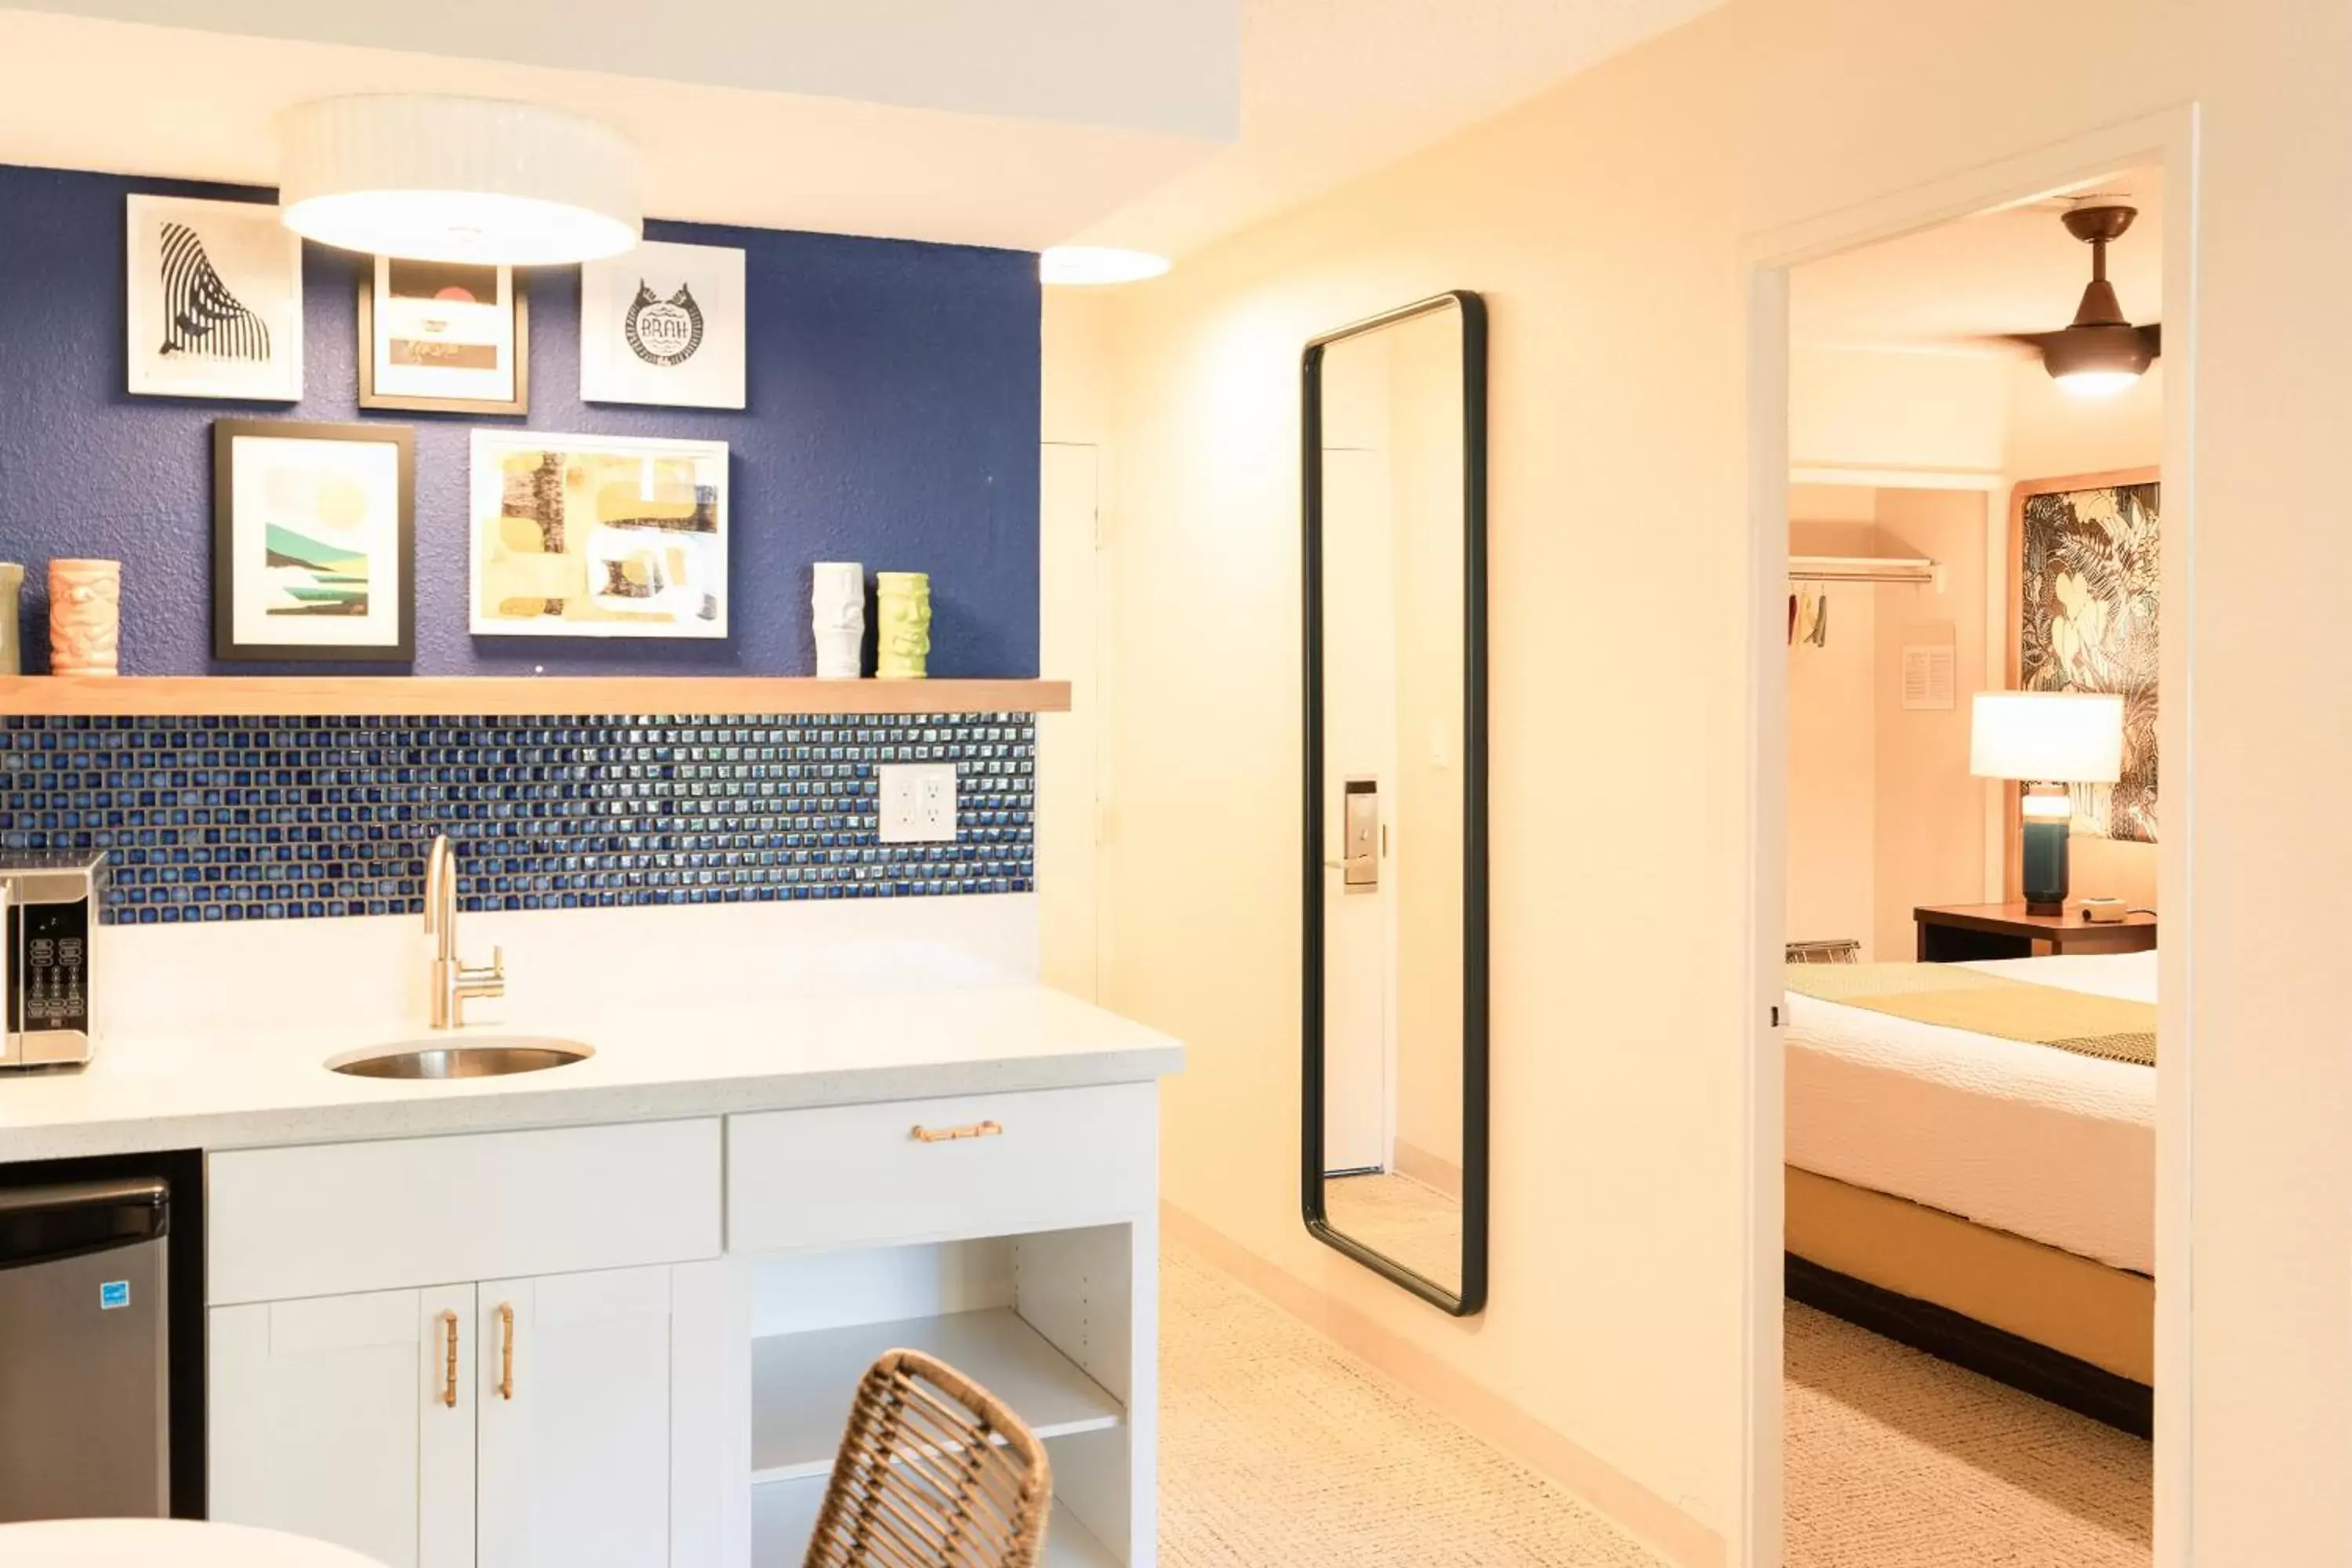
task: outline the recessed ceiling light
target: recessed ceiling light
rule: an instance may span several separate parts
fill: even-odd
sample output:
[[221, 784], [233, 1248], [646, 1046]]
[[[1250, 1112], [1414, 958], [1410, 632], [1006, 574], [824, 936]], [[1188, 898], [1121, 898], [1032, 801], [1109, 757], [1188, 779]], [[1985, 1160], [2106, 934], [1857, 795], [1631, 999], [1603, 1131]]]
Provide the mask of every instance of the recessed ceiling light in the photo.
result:
[[1167, 274], [1172, 265], [1166, 258], [1139, 250], [1109, 247], [1060, 246], [1047, 248], [1040, 255], [1039, 278], [1045, 285], [1108, 286], [1143, 280]]
[[539, 265], [582, 261], [628, 250], [641, 236], [638, 153], [621, 135], [593, 121], [530, 104], [431, 95], [363, 95], [315, 101], [291, 109], [279, 120], [281, 217], [289, 228], [320, 243], [370, 254], [441, 261]]

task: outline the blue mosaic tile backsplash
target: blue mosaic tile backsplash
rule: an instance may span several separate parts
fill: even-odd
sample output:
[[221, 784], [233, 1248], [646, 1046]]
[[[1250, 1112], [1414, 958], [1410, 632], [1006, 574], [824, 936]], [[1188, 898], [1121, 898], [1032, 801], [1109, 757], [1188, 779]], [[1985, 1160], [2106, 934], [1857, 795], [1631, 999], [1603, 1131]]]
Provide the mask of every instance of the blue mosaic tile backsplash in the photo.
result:
[[[421, 913], [424, 854], [436, 832], [456, 843], [466, 910], [538, 910], [1029, 891], [1033, 886], [1034, 716], [1005, 714], [393, 718], [8, 717], [0, 721], [0, 848], [107, 850], [111, 871], [103, 920], [137, 924]], [[953, 844], [884, 845], [877, 841], [877, 767], [891, 762], [953, 762], [958, 771], [958, 838]]]

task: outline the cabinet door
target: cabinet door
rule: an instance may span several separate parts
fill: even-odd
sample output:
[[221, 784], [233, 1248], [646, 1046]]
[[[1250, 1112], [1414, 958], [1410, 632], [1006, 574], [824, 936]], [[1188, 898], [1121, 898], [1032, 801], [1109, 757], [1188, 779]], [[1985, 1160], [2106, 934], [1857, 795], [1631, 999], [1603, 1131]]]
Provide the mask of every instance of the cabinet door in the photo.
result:
[[466, 1285], [213, 1308], [209, 1315], [209, 1512], [215, 1520], [278, 1529], [343, 1545], [392, 1568], [472, 1568], [474, 1510], [473, 1288]]
[[480, 1568], [647, 1568], [670, 1562], [673, 1418], [671, 1268], [657, 1267], [486, 1282], [477, 1289], [481, 1358], [475, 1390], [478, 1404], [478, 1543]]

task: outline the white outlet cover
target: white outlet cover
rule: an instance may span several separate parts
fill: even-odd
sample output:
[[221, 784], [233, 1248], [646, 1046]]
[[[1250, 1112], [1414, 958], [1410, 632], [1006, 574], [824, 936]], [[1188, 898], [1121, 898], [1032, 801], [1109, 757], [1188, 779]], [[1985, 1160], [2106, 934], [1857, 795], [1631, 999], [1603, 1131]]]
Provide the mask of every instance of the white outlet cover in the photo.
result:
[[957, 773], [953, 763], [885, 764], [878, 768], [878, 839], [883, 844], [952, 843], [957, 837]]

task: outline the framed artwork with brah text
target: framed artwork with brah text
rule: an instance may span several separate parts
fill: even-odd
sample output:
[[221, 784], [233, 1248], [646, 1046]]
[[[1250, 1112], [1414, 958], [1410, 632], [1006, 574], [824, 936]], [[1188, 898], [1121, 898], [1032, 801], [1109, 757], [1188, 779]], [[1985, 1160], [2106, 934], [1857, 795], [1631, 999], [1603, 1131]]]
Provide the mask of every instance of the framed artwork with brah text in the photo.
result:
[[587, 402], [740, 409], [746, 406], [746, 254], [741, 248], [648, 241], [619, 256], [583, 265], [580, 328], [581, 398]]

